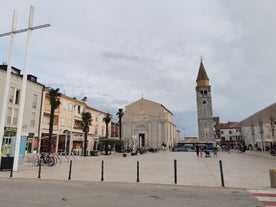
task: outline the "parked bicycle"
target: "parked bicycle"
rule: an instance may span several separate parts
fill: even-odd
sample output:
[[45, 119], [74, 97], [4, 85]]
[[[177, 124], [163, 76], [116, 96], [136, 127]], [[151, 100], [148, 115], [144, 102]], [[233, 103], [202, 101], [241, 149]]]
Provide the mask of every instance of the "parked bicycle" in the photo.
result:
[[55, 166], [57, 164], [58, 160], [57, 156], [53, 155], [55, 154], [42, 153], [39, 157], [39, 154], [34, 160], [34, 165], [38, 166], [40, 165]]

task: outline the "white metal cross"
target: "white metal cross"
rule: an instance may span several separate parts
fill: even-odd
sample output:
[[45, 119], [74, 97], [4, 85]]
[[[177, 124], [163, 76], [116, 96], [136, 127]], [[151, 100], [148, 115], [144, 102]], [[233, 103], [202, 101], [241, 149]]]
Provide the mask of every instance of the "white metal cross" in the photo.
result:
[[6, 116], [7, 107], [8, 101], [8, 94], [10, 86], [10, 81], [11, 69], [12, 65], [13, 53], [15, 34], [24, 32], [28, 32], [25, 56], [24, 70], [22, 86], [22, 90], [20, 98], [20, 104], [18, 120], [16, 138], [16, 139], [13, 170], [17, 171], [18, 167], [19, 155], [19, 151], [21, 136], [22, 125], [23, 119], [24, 106], [26, 91], [26, 87], [28, 68], [29, 55], [30, 47], [29, 48], [30, 42], [30, 38], [33, 30], [39, 29], [51, 26], [50, 24], [46, 24], [38, 26], [33, 27], [34, 7], [30, 5], [29, 21], [28, 28], [16, 30], [17, 22], [17, 12], [18, 11], [14, 10], [13, 17], [12, 28], [11, 32], [0, 34], [0, 37], [11, 35], [10, 49], [9, 52], [8, 63], [5, 84], [2, 107], [0, 121], [0, 164], [1, 166], [2, 149], [1, 151], [3, 141]]

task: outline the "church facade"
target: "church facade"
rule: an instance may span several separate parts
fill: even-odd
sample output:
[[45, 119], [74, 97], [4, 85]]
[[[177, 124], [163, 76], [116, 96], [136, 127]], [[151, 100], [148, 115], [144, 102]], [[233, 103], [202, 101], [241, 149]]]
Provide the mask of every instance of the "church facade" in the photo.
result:
[[126, 107], [122, 121], [122, 138], [128, 143], [134, 144], [138, 148], [154, 148], [161, 149], [165, 147], [170, 148], [176, 145], [180, 140], [180, 132], [176, 128], [176, 127], [173, 123], [173, 114], [165, 107], [161, 104], [142, 98], [127, 106]]
[[215, 135], [212, 105], [211, 86], [209, 83], [209, 79], [202, 61], [201, 61], [196, 81], [197, 85], [196, 86], [196, 99], [197, 105], [198, 127], [198, 132], [199, 140], [203, 142], [214, 142], [215, 140], [214, 135]]

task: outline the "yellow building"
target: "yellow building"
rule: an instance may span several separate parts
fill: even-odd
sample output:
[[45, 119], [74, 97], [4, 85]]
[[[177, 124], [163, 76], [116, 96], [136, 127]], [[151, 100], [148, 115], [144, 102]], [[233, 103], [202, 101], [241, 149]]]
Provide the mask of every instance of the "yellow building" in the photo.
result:
[[[53, 130], [53, 134], [51, 144], [52, 146], [51, 151], [56, 153], [60, 152], [64, 152], [68, 153], [72, 151], [78, 154], [81, 154], [84, 143], [84, 134], [82, 130], [82, 112], [90, 112], [92, 117], [91, 126], [89, 127], [88, 140], [87, 150], [88, 152], [92, 150], [94, 146], [94, 141], [101, 137], [104, 137], [106, 133], [105, 130], [105, 124], [102, 119], [106, 116], [106, 113], [91, 107], [86, 104], [86, 96], [81, 102], [75, 98], [68, 97], [62, 94], [60, 98], [60, 105], [55, 111]], [[41, 139], [40, 146], [40, 151], [43, 152], [48, 151], [48, 136], [49, 132], [50, 110], [51, 106], [50, 101], [47, 95], [49, 91], [49, 88], [46, 88], [43, 93], [43, 100], [41, 116], [40, 139]]]

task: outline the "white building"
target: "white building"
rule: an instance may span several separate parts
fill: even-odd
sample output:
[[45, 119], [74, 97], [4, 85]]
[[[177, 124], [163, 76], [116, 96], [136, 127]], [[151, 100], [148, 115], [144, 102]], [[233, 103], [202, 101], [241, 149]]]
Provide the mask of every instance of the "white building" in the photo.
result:
[[122, 119], [122, 138], [126, 140], [134, 140], [138, 147], [149, 148], [154, 148], [161, 149], [165, 147], [170, 148], [176, 145], [180, 140], [180, 136], [179, 132], [173, 122], [173, 114], [165, 107], [161, 104], [142, 98], [127, 106]]
[[[32, 153], [34, 148], [37, 144], [39, 133], [40, 114], [42, 95], [43, 90], [44, 86], [37, 82], [37, 78], [32, 75], [28, 75], [27, 79], [26, 94], [25, 105], [23, 115], [23, 120], [21, 137], [20, 148], [20, 160], [24, 157], [26, 149], [28, 153]], [[2, 150], [3, 155], [11, 153], [14, 153], [14, 147], [16, 135], [18, 118], [19, 111], [21, 91], [23, 79], [19, 69], [12, 67], [9, 93], [8, 98], [7, 112], [6, 114], [5, 127]], [[5, 82], [6, 81], [7, 65], [0, 65], [0, 107], [2, 107]]]
[[232, 148], [236, 148], [238, 144], [240, 144], [242, 140], [241, 129], [239, 128], [233, 128], [231, 127], [238, 123], [236, 122], [229, 122], [225, 123], [220, 123], [220, 144], [223, 145], [231, 146]]
[[269, 149], [272, 145], [275, 145], [275, 134], [276, 112], [276, 103], [273, 103], [273, 104], [257, 112], [249, 117], [238, 123], [233, 126], [234, 127], [241, 127], [242, 138], [244, 139], [246, 145], [248, 145], [252, 149], [265, 150]]

